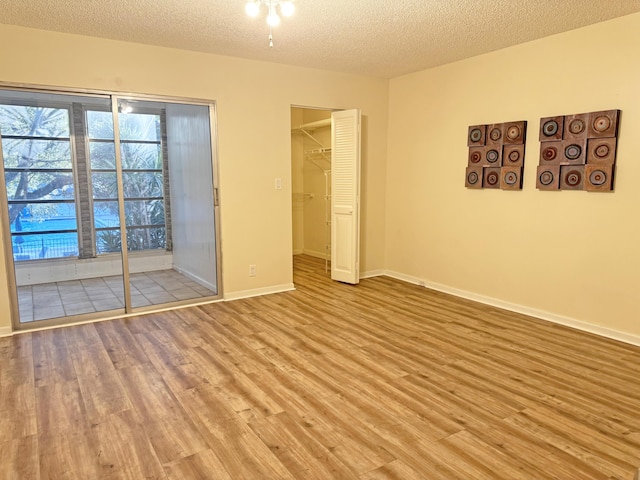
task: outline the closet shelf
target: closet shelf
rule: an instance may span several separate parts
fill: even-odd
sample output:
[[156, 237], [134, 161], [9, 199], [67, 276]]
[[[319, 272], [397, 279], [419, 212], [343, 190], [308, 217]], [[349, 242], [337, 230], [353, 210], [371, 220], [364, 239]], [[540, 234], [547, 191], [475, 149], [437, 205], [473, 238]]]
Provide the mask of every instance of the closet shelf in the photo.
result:
[[321, 148], [313, 149], [305, 151], [305, 155], [309, 155], [324, 154], [328, 153], [329, 155], [332, 151], [332, 148], [328, 147], [325, 147]]

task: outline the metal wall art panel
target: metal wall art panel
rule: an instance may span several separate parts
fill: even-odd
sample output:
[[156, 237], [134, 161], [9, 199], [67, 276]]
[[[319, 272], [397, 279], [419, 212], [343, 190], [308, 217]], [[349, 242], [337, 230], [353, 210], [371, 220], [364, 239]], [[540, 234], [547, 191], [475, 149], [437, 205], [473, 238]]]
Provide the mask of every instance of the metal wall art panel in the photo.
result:
[[521, 190], [524, 164], [527, 121], [515, 121], [497, 124], [475, 125], [468, 128], [467, 145], [469, 149], [465, 183], [466, 188], [477, 189], [488, 188], [508, 190]]
[[539, 165], [537, 168], [537, 174], [536, 187], [541, 190], [558, 190], [560, 187], [560, 165], [553, 165], [549, 166], [545, 165]]
[[582, 190], [602, 192], [612, 192], [615, 167], [617, 141], [621, 110], [607, 110], [585, 113], [541, 118], [539, 131], [540, 149], [538, 172], [536, 187], [541, 190]]

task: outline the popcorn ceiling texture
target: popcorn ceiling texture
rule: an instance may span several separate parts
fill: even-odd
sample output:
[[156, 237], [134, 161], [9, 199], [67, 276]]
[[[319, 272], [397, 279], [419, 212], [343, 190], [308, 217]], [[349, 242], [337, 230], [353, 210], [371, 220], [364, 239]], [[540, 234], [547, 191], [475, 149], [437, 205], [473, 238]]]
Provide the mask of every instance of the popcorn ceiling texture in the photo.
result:
[[639, 0], [300, 0], [296, 0], [296, 12], [293, 18], [283, 18], [280, 26], [274, 29], [274, 49], [268, 47], [268, 31], [264, 9], [258, 18], [250, 19], [244, 12], [245, 0], [0, 0], [0, 23], [183, 49], [384, 78], [395, 77], [640, 11]]

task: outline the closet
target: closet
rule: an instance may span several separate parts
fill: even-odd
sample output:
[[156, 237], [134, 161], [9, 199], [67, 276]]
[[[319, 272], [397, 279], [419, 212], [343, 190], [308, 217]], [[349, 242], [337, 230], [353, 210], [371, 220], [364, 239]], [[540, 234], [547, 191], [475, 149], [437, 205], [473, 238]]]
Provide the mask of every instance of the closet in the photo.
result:
[[302, 253], [324, 259], [326, 272], [331, 272], [331, 279], [352, 284], [359, 283], [360, 255], [360, 177], [362, 142], [362, 115], [360, 109], [350, 109], [333, 111], [292, 107], [291, 111], [292, 195], [293, 254]]
[[331, 139], [331, 110], [326, 110], [291, 107], [292, 175], [292, 189], [293, 247], [294, 254], [304, 254], [325, 259], [325, 271], [329, 271], [331, 255], [331, 162], [332, 158]]

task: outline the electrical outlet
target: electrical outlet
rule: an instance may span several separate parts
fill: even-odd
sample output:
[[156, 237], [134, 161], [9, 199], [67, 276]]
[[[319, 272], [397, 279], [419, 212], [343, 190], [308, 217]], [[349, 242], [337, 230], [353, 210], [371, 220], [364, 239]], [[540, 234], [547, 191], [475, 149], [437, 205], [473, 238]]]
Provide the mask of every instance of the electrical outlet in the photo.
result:
[[282, 188], [282, 179], [280, 178], [275, 178], [275, 189], [277, 190], [281, 190]]
[[256, 276], [256, 265], [252, 265], [254, 264], [250, 265], [249, 266], [249, 276], [251, 277]]

